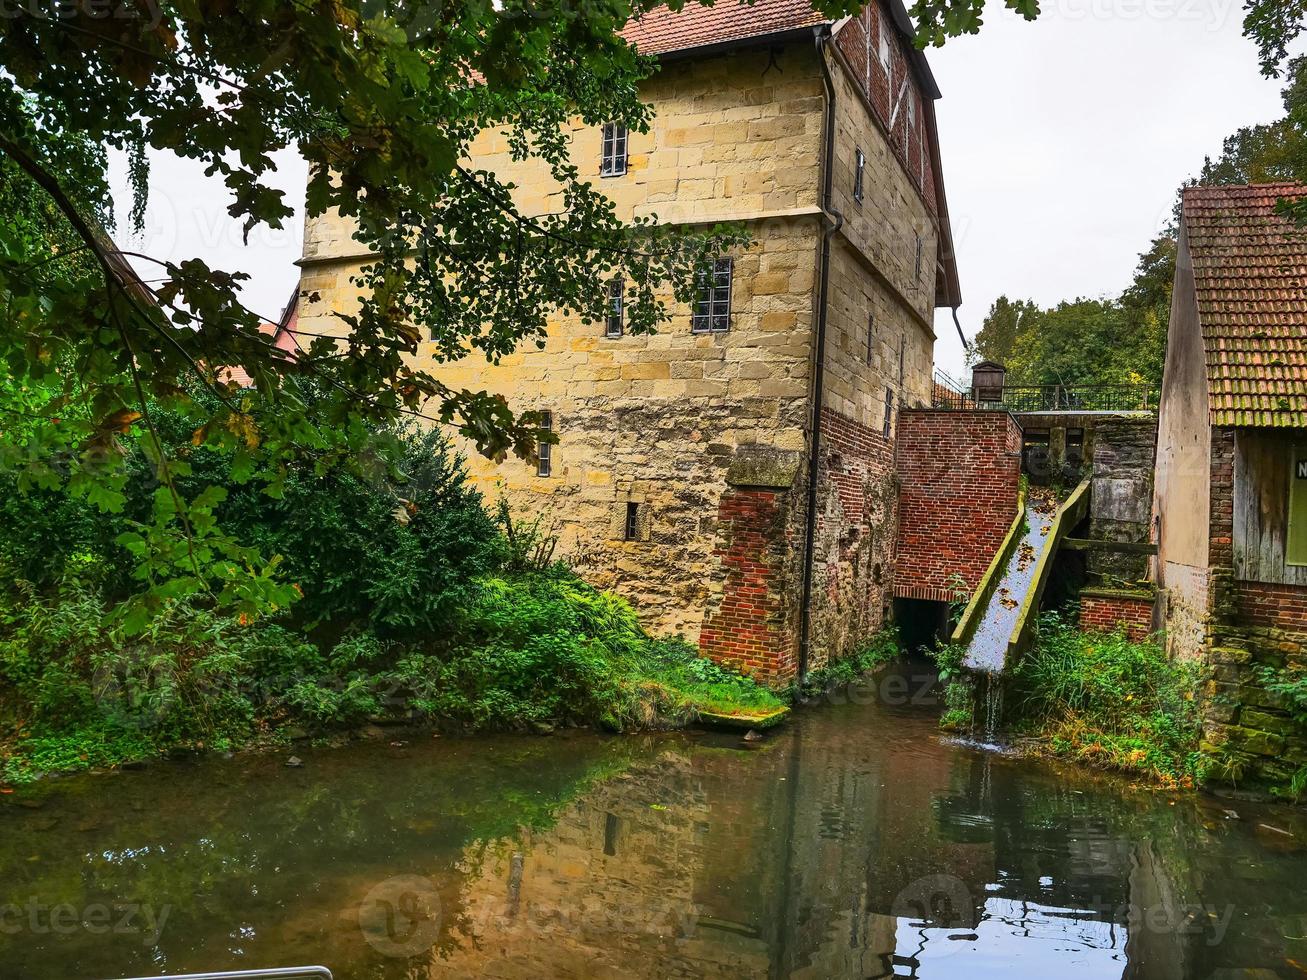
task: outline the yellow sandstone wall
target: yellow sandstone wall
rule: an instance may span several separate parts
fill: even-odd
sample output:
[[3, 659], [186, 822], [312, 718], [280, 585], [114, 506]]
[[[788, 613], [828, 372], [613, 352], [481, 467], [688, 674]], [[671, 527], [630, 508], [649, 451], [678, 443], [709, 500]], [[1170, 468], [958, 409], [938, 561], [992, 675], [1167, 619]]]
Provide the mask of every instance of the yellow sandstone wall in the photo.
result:
[[[746, 221], [755, 243], [735, 257], [732, 324], [728, 335], [692, 335], [689, 308], [680, 305], [657, 335], [606, 339], [603, 325], [555, 317], [544, 350], [522, 350], [494, 366], [475, 356], [437, 369], [452, 386], [503, 393], [515, 409], [549, 409], [560, 441], [553, 451], [553, 476], [537, 477], [533, 465], [514, 459], [497, 465], [469, 451], [473, 476], [491, 500], [501, 491], [525, 511], [548, 514], [561, 536], [559, 552], [594, 584], [630, 596], [647, 626], [697, 639], [705, 609], [720, 595], [722, 583], [716, 556], [718, 502], [727, 488], [724, 476], [738, 446], [750, 444], [796, 451], [804, 447], [818, 228], [817, 207], [823, 99], [818, 65], [810, 48], [796, 47], [772, 59], [763, 51], [667, 65], [641, 92], [658, 110], [649, 134], [630, 133], [628, 175], [600, 178], [600, 131], [579, 125], [572, 132], [572, 158], [613, 199], [622, 218], [654, 215], [673, 222]], [[358, 253], [347, 223], [329, 216], [307, 227], [302, 289], [320, 297], [300, 314], [305, 331], [333, 330], [330, 313], [357, 308], [349, 278], [360, 262], [328, 260]], [[519, 204], [530, 214], [554, 209], [552, 182], [536, 165], [511, 161], [503, 134], [489, 132], [478, 139], [472, 162], [520, 185]], [[627, 501], [640, 503], [640, 541], [622, 541]]]
[[[516, 410], [548, 409], [559, 437], [551, 477], [537, 477], [533, 465], [514, 459], [496, 465], [467, 448], [473, 477], [491, 500], [502, 491], [519, 509], [548, 515], [560, 535], [559, 554], [595, 585], [629, 596], [647, 627], [697, 640], [706, 619], [727, 636], [739, 631], [732, 615], [749, 621], [750, 608], [722, 614], [722, 594], [750, 575], [751, 556], [728, 558], [735, 540], [728, 498], [754, 492], [738, 465], [742, 456], [778, 460], [790, 475], [764, 503], [778, 552], [771, 555], [767, 636], [742, 645], [735, 663], [782, 680], [794, 669], [792, 648], [777, 663], [762, 648], [795, 641], [815, 299], [821, 240], [820, 194], [824, 99], [820, 65], [811, 42], [774, 52], [752, 51], [667, 63], [640, 93], [657, 111], [649, 134], [630, 133], [628, 174], [601, 178], [599, 129], [577, 126], [571, 131], [572, 159], [615, 203], [620, 218], [652, 216], [669, 223], [743, 221], [755, 240], [736, 255], [730, 333], [693, 336], [688, 307], [673, 306], [674, 317], [655, 336], [604, 338], [604, 326], [555, 316], [543, 350], [521, 350], [494, 366], [477, 357], [433, 368], [452, 386], [502, 393]], [[928, 397], [933, 338], [928, 325], [934, 298], [935, 228], [923, 202], [852, 88], [841, 80], [835, 178], [838, 206], [850, 220], [833, 242], [825, 407], [862, 434], [881, 435], [886, 385], [913, 404]], [[892, 511], [882, 504], [893, 448], [884, 440], [851, 459], [852, 475], [834, 471], [823, 478], [822, 570], [814, 588], [824, 607], [829, 648], [843, 653], [878, 625], [892, 557]], [[333, 314], [358, 307], [350, 277], [364, 258], [347, 222], [330, 214], [306, 226], [302, 289], [301, 328], [310, 333], [339, 330]], [[519, 185], [518, 203], [528, 214], [557, 210], [556, 188], [540, 166], [510, 160], [503, 134], [486, 132], [476, 143], [471, 162]], [[851, 201], [854, 143], [867, 154], [866, 197], [860, 206]], [[626, 505], [640, 506], [639, 540], [623, 541]], [[867, 363], [867, 310], [876, 310], [872, 359]], [[923, 235], [923, 273], [914, 271], [916, 235]], [[904, 347], [904, 375], [899, 381], [899, 345]]]

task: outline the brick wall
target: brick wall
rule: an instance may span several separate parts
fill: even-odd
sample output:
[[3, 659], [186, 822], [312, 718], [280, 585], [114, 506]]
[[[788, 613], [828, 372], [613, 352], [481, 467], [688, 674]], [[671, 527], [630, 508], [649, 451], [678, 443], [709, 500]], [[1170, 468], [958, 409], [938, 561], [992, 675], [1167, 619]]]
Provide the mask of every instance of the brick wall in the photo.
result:
[[1213, 428], [1212, 433], [1210, 492], [1210, 503], [1209, 566], [1213, 568], [1233, 568], [1233, 499], [1234, 477], [1234, 429]]
[[898, 421], [896, 461], [900, 479], [898, 536], [893, 593], [898, 597], [948, 601], [954, 594], [948, 580], [956, 572], [970, 589], [974, 589], [1009, 530], [1015, 516], [1020, 476], [1020, 432], [1013, 418], [1005, 412], [981, 411], [958, 412], [917, 409], [903, 411]]
[[1089, 592], [1081, 594], [1080, 607], [1080, 629], [1085, 632], [1113, 632], [1124, 625], [1129, 640], [1142, 641], [1152, 632], [1153, 597]]
[[1240, 580], [1234, 583], [1235, 607], [1239, 621], [1254, 626], [1268, 627], [1307, 634], [1307, 587], [1301, 586], [1273, 584]]
[[718, 511], [718, 555], [725, 575], [720, 604], [706, 614], [699, 636], [700, 653], [770, 683], [786, 683], [796, 671], [797, 641], [788, 598], [793, 588], [785, 571], [785, 558], [793, 543], [789, 540], [787, 495], [784, 490], [759, 488], [732, 488], [721, 496]]
[[878, 432], [825, 407], [822, 411], [822, 459], [818, 489], [818, 507], [815, 543], [809, 669], [818, 669], [828, 661], [850, 655], [883, 624], [883, 608], [889, 604], [893, 569], [897, 498], [893, 482], [894, 444]]

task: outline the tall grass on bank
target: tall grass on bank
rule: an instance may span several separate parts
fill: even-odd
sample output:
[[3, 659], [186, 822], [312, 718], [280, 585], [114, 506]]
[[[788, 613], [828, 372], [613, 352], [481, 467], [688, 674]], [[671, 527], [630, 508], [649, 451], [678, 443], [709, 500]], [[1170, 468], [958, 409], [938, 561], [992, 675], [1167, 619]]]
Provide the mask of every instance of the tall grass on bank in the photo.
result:
[[1201, 775], [1200, 720], [1195, 698], [1200, 667], [1170, 660], [1157, 642], [1131, 642], [1123, 632], [1086, 634], [1054, 613], [1040, 618], [1037, 641], [1013, 671], [1014, 706], [1013, 723], [1019, 734], [1032, 737], [1042, 752], [1141, 776], [1168, 787], [1191, 787]]
[[69, 579], [53, 594], [19, 583], [0, 602], [0, 779], [26, 782], [44, 773], [111, 766], [179, 750], [228, 749], [285, 742], [295, 736], [347, 730], [379, 718], [425, 723], [460, 732], [533, 730], [560, 725], [595, 725], [617, 730], [671, 727], [691, 721], [699, 712], [763, 714], [782, 706], [775, 695], [751, 680], [704, 660], [684, 641], [649, 637], [624, 599], [593, 589], [560, 565], [539, 572], [481, 579], [469, 585], [470, 600], [439, 636], [401, 642], [361, 629], [329, 643], [274, 622], [247, 623], [180, 603], [160, 615], [143, 635], [127, 636], [111, 621], [108, 607], [85, 582]]

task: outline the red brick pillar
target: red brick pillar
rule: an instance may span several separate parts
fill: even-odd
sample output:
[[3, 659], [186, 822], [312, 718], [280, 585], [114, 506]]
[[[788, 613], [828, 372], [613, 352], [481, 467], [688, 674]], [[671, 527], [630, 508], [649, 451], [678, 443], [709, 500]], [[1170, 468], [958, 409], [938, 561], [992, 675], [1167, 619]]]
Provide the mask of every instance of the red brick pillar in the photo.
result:
[[773, 684], [786, 684], [795, 675], [797, 656], [795, 638], [789, 625], [784, 600], [784, 565], [787, 548], [787, 491], [771, 488], [731, 488], [721, 498], [718, 514], [718, 554], [725, 575], [720, 606], [706, 617], [700, 633], [700, 651], [707, 657]]

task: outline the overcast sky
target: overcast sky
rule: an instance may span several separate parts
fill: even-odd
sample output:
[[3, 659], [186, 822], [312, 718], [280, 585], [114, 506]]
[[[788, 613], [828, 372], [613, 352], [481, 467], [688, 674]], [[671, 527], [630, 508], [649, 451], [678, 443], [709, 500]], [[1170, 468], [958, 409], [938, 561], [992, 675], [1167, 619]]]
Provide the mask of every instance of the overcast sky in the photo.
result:
[[[980, 36], [959, 38], [928, 54], [944, 97], [937, 106], [944, 170], [964, 300], [959, 314], [968, 336], [975, 333], [992, 301], [1001, 294], [1051, 303], [1068, 297], [1115, 295], [1128, 283], [1138, 255], [1167, 221], [1179, 182], [1197, 172], [1205, 155], [1218, 153], [1223, 137], [1243, 125], [1275, 119], [1280, 113], [1279, 82], [1261, 78], [1252, 44], [1241, 36], [1242, 9], [1233, 0], [1050, 0], [1038, 21], [1028, 24], [992, 3]], [[247, 305], [273, 319], [295, 289], [302, 234], [301, 212], [282, 231], [256, 230], [243, 247], [239, 226], [227, 216], [221, 188], [187, 160], [155, 159], [146, 232], [132, 243], [151, 254], [177, 258], [200, 255], [219, 268], [248, 272]], [[964, 356], [947, 310], [937, 317], [937, 365], [960, 378]], [[306, 166], [292, 153], [282, 155], [277, 182], [301, 210]], [[116, 187], [125, 187], [120, 166]]]
[[[994, 299], [1003, 294], [1050, 304], [1065, 299], [1116, 295], [1128, 284], [1140, 254], [1169, 219], [1177, 186], [1200, 169], [1205, 156], [1218, 154], [1224, 137], [1244, 125], [1270, 121], [1282, 115], [1279, 81], [1261, 77], [1253, 44], [1242, 36], [1242, 8], [1228, 0], [1050, 0], [1033, 24], [991, 5], [980, 35], [957, 39], [928, 54], [943, 96], [937, 105], [942, 157], [963, 296], [960, 318], [968, 336], [975, 333]], [[936, 365], [960, 379], [964, 357], [947, 310], [937, 315]]]

